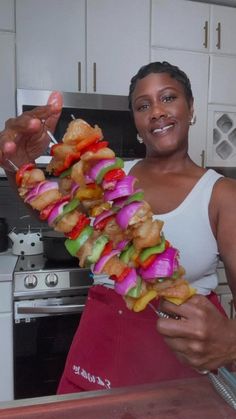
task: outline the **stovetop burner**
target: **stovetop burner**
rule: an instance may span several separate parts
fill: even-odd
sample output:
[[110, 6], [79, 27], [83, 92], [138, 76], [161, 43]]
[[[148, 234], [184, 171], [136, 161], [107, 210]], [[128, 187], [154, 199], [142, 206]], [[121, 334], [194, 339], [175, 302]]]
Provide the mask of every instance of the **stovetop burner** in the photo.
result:
[[71, 258], [71, 260], [65, 261], [61, 260], [57, 261], [47, 259], [47, 257], [43, 254], [36, 255], [21, 255], [18, 259], [15, 268], [15, 272], [36, 271], [48, 271], [52, 270], [54, 271], [61, 270], [65, 270], [80, 269], [79, 262], [77, 258]]

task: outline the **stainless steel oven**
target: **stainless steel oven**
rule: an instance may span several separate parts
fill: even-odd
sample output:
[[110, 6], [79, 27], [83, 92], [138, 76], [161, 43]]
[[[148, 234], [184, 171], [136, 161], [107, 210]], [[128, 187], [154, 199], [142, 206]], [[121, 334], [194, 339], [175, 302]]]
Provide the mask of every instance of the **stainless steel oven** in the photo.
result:
[[86, 301], [89, 289], [93, 282], [92, 275], [89, 269], [80, 269], [77, 261], [55, 263], [47, 260], [44, 255], [25, 256], [19, 256], [14, 273], [13, 286], [14, 322], [13, 329], [14, 381], [14, 399], [43, 396], [55, 394], [70, 346], [75, 332], [78, 326]]

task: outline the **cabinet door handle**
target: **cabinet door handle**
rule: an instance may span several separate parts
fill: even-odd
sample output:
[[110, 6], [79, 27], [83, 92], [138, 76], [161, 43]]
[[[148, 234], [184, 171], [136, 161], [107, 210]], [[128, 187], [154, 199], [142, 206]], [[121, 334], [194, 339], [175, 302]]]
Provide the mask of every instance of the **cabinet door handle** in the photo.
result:
[[205, 150], [202, 150], [201, 155], [200, 153], [201, 161], [201, 167], [203, 167], [204, 169], [205, 165]]
[[221, 24], [219, 21], [218, 24], [216, 28], [217, 34], [217, 41], [216, 45], [217, 49], [221, 49]]
[[97, 89], [96, 82], [96, 64], [94, 61], [93, 66], [93, 90], [95, 93]]
[[81, 91], [81, 62], [78, 62], [78, 91]]
[[203, 46], [206, 48], [208, 48], [208, 21], [205, 21], [205, 24], [203, 30], [204, 28], [204, 39]]
[[230, 319], [231, 319], [235, 318], [234, 307], [234, 303], [232, 299], [229, 304], [230, 304]]

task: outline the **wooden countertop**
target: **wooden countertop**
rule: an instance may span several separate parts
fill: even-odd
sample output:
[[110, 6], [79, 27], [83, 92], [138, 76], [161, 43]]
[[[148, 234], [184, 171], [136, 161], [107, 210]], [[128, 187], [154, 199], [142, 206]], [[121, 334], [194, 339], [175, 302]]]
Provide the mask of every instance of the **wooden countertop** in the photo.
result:
[[52, 396], [49, 401], [42, 401], [47, 398], [42, 398], [41, 404], [34, 404], [34, 399], [31, 400], [31, 405], [6, 408], [0, 408], [0, 418], [15, 419], [73, 419], [77, 418], [86, 419], [169, 419], [173, 418], [178, 419], [231, 419], [236, 418], [236, 411], [226, 404], [216, 392], [209, 381], [207, 377], [200, 377], [196, 379], [177, 380], [148, 385], [117, 389], [83, 393], [65, 396]]

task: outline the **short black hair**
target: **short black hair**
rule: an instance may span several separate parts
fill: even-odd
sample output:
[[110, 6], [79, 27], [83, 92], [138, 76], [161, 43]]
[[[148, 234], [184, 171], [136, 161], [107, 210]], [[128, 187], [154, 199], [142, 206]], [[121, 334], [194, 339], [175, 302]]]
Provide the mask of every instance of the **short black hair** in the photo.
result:
[[171, 64], [166, 61], [161, 62], [153, 62], [141, 67], [138, 71], [136, 75], [133, 76], [130, 83], [128, 100], [129, 102], [129, 108], [132, 112], [132, 95], [136, 86], [137, 81], [153, 73], [167, 73], [173, 78], [180, 82], [183, 86], [188, 104], [190, 105], [193, 98], [192, 90], [190, 81], [188, 77], [185, 72], [184, 72], [178, 67]]

